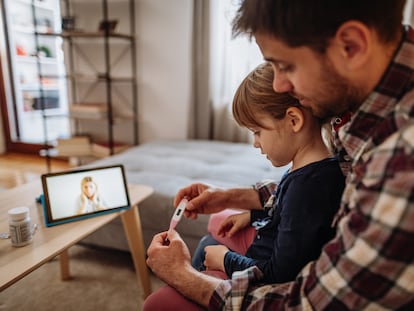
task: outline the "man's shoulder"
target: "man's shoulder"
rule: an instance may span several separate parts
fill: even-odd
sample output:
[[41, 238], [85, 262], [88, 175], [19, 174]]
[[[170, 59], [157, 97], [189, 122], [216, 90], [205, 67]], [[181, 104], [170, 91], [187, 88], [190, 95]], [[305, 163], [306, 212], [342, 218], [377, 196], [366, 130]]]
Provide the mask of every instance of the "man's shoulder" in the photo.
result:
[[365, 171], [364, 184], [382, 184], [384, 181], [394, 177], [398, 174], [402, 173], [405, 174], [414, 172], [414, 119], [412, 121], [401, 127], [390, 135], [380, 144], [369, 152], [364, 155], [364, 160], [356, 171]]
[[414, 81], [413, 81], [410, 87], [398, 101], [394, 109], [395, 116], [395, 120], [398, 126], [400, 122], [407, 123], [414, 122]]
[[401, 134], [398, 140], [402, 142], [404, 146], [410, 147], [411, 149], [411, 153], [414, 148], [414, 120], [413, 118], [412, 122], [402, 129], [401, 130]]
[[398, 148], [402, 153], [406, 153], [408, 155], [413, 155], [414, 145], [414, 117], [404, 124], [404, 125], [400, 127], [390, 135], [388, 137], [383, 143], [378, 146], [375, 153], [380, 152], [380, 153], [389, 152], [391, 158]]

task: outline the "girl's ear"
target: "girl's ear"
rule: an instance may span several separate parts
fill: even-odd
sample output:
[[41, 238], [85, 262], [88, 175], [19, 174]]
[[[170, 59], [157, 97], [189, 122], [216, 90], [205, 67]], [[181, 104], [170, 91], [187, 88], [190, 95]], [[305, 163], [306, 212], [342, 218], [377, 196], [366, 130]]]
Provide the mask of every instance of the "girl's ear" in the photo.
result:
[[286, 114], [285, 117], [288, 123], [288, 124], [294, 133], [298, 132], [303, 128], [304, 124], [304, 115], [301, 109], [297, 107], [290, 107], [286, 110]]

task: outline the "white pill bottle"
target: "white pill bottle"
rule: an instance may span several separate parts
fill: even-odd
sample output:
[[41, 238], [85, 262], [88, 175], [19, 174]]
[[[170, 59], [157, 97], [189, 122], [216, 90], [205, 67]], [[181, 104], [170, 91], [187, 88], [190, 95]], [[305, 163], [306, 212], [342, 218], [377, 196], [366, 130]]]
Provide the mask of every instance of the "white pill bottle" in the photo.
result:
[[11, 209], [8, 211], [9, 221], [9, 230], [12, 246], [17, 247], [24, 246], [32, 242], [33, 238], [32, 232], [31, 221], [29, 213], [29, 207], [17, 207]]

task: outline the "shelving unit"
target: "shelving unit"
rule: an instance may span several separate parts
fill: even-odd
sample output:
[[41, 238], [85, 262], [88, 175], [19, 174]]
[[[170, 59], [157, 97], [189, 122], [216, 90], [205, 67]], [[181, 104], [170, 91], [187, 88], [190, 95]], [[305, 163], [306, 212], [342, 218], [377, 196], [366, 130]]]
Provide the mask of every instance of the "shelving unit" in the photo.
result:
[[[74, 23], [73, 28], [64, 28], [60, 36], [64, 38], [69, 98], [69, 114], [73, 122], [73, 135], [87, 134], [91, 138], [93, 152], [95, 144], [108, 147], [108, 155], [112, 155], [121, 149], [119, 145], [129, 146], [138, 144], [138, 126], [137, 117], [138, 113], [137, 94], [135, 28], [135, 5], [134, 0], [95, 0], [91, 1], [65, 0], [61, 3], [62, 9], [62, 18], [68, 17], [73, 19]], [[116, 20], [114, 29], [102, 26]]]
[[11, 100], [7, 102], [10, 124], [10, 128], [12, 139], [17, 142], [36, 145], [44, 145], [46, 151], [53, 140], [60, 136], [70, 134], [70, 121], [67, 110], [68, 106], [65, 79], [65, 67], [62, 48], [63, 38], [56, 36], [50, 36], [50, 34], [61, 32], [59, 2], [54, 0], [2, 0], [5, 37], [10, 76]]
[[[12, 140], [35, 145], [37, 150], [42, 145], [41, 155], [47, 158], [48, 168], [50, 172], [50, 157], [62, 156], [53, 145], [60, 139], [87, 135], [92, 144], [100, 144], [101, 149], [107, 147], [100, 155], [107, 154], [111, 155], [127, 146], [138, 144], [138, 111], [135, 18], [135, 0], [3, 0], [0, 5], [5, 28], [7, 51], [11, 84], [7, 110], [9, 115]], [[89, 111], [93, 105], [99, 112], [84, 113], [81, 108], [86, 104]], [[73, 17], [72, 28], [68, 26], [67, 17]]]

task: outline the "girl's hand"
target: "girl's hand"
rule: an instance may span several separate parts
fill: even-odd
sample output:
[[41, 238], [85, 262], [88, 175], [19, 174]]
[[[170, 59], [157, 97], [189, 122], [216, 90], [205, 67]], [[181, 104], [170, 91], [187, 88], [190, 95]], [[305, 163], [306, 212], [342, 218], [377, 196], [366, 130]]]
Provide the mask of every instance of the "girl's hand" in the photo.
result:
[[217, 233], [219, 236], [223, 237], [228, 236], [226, 237], [231, 237], [237, 232], [242, 229], [246, 227], [250, 224], [250, 212], [244, 212], [237, 214], [231, 215], [224, 220], [219, 226]]
[[204, 264], [207, 270], [217, 270], [225, 272], [224, 261], [225, 254], [230, 250], [225, 246], [223, 245], [212, 245], [210, 246], [206, 246], [205, 249], [205, 259]]

